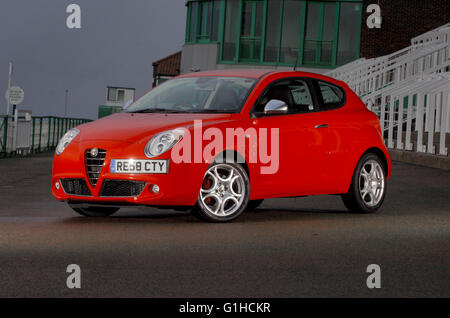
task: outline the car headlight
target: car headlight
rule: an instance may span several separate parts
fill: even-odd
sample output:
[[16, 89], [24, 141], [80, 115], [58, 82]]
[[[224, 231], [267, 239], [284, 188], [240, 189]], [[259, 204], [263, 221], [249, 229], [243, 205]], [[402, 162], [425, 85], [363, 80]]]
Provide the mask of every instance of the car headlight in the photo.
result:
[[66, 148], [79, 133], [80, 132], [78, 129], [74, 128], [70, 130], [65, 134], [63, 136], [58, 143], [57, 147], [56, 148], [56, 154], [59, 155], [63, 152]]
[[184, 137], [185, 130], [181, 128], [176, 129], [162, 132], [154, 136], [147, 144], [145, 148], [145, 152], [146, 156], [150, 158], [158, 156], [164, 153], [170, 149], [179, 141]]

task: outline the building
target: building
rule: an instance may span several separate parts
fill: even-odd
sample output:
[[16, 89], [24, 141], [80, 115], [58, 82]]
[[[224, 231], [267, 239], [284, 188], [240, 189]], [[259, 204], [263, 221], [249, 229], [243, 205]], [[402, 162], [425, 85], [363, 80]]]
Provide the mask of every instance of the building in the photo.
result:
[[[269, 68], [280, 69], [291, 68], [297, 65], [299, 70], [305, 70], [322, 73], [355, 60], [361, 57], [370, 58], [389, 54], [409, 45], [410, 39], [420, 34], [449, 22], [450, 0], [324, 0], [320, 1], [300, 0], [187, 0], [186, 40], [182, 52], [180, 71], [184, 73], [200, 70], [232, 68]], [[366, 12], [371, 3], [378, 4], [381, 9], [381, 28], [369, 28], [366, 22], [374, 12]]]
[[109, 115], [113, 113], [120, 112], [125, 104], [132, 102], [135, 98], [135, 88], [118, 87], [108, 86], [106, 96], [106, 101], [104, 105], [99, 105], [98, 112], [98, 119]]
[[116, 87], [108, 86], [107, 89], [106, 103], [104, 104], [107, 106], [117, 107], [118, 106], [122, 107], [125, 103], [130, 101], [134, 101], [135, 95], [135, 88]]
[[248, 68], [293, 69], [322, 73], [346, 82], [369, 108], [378, 116], [385, 141], [393, 159], [438, 168], [450, 167], [450, 0], [236, 0], [187, 0], [186, 37], [181, 56], [180, 73], [229, 68]]
[[153, 69], [153, 82], [152, 86], [154, 87], [171, 78], [180, 74], [180, 70], [181, 56], [182, 52], [180, 51], [152, 63]]

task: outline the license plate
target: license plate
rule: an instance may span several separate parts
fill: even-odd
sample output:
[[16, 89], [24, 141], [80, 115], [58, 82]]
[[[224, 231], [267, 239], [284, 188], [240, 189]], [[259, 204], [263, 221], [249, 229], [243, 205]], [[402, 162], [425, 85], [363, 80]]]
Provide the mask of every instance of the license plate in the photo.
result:
[[168, 174], [168, 160], [136, 160], [130, 159], [126, 160], [120, 159], [111, 159], [110, 169], [111, 173], [122, 173], [145, 174]]

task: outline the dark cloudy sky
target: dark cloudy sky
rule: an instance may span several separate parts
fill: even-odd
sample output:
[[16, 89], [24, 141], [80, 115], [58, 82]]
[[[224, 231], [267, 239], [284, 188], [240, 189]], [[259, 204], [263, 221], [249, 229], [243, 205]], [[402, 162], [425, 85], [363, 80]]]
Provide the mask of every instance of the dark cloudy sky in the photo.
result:
[[[13, 60], [14, 66], [13, 84], [23, 87], [26, 98], [19, 108], [32, 110], [34, 115], [51, 115], [62, 116], [64, 112], [65, 88], [70, 90], [68, 116], [82, 118], [96, 118], [98, 105], [105, 103], [106, 85], [131, 87], [135, 87], [137, 96], [141, 95], [151, 87], [152, 77], [152, 62], [160, 58], [180, 50], [184, 41], [186, 14], [185, 0], [0, 0], [0, 114], [6, 113], [6, 102], [3, 95], [7, 88], [8, 68], [8, 61]], [[82, 16], [82, 29], [68, 29], [66, 25], [66, 8], [71, 2], [80, 5]]]

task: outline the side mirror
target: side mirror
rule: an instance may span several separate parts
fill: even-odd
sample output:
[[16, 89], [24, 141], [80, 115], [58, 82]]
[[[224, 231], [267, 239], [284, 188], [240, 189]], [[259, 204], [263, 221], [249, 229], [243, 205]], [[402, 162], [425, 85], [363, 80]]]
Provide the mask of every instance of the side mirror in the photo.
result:
[[266, 105], [264, 109], [264, 113], [267, 114], [284, 114], [288, 112], [288, 107], [286, 103], [280, 100], [275, 99], [271, 99]]

